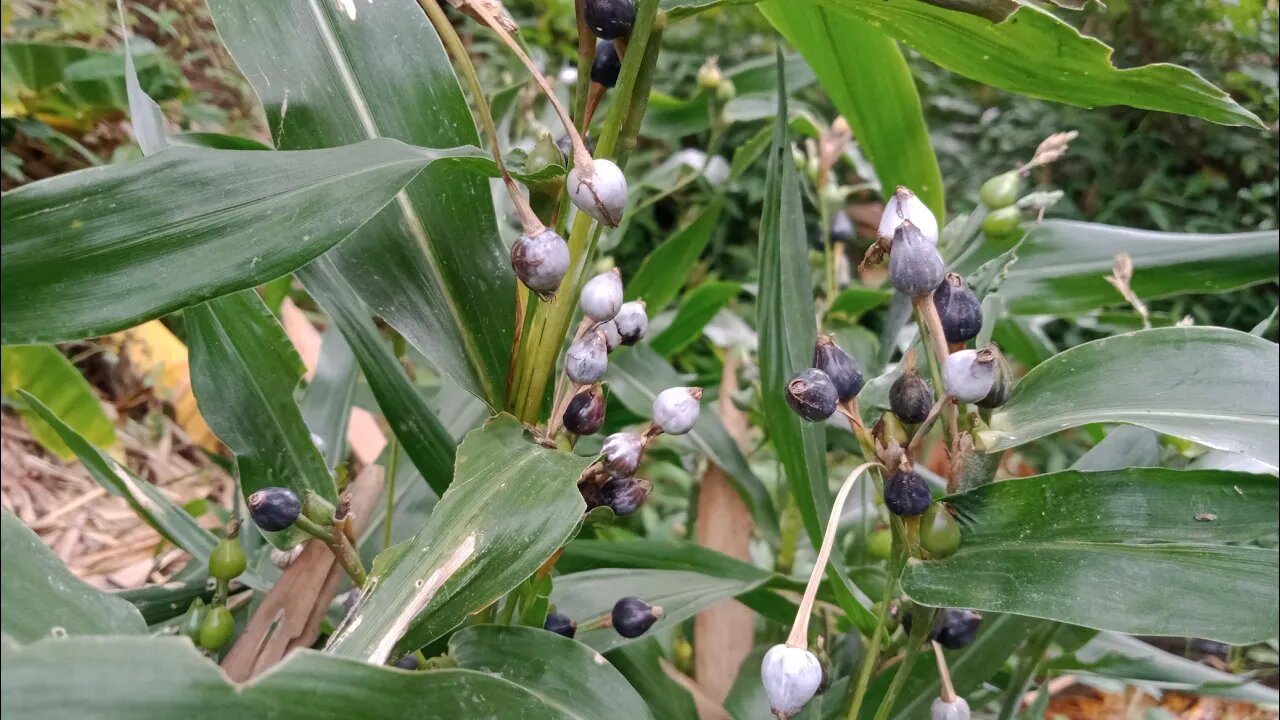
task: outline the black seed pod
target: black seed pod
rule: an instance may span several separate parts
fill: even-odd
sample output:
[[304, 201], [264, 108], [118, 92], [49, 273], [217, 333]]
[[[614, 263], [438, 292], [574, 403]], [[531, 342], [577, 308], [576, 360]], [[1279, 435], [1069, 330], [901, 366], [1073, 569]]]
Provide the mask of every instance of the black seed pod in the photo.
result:
[[410, 653], [397, 660], [394, 664], [395, 667], [406, 670], [415, 670], [419, 669], [417, 653]]
[[641, 507], [651, 491], [652, 486], [650, 482], [646, 480], [633, 478], [612, 479], [605, 483], [602, 489], [602, 495], [605, 502], [617, 516], [625, 516], [631, 514]]
[[835, 387], [840, 402], [847, 402], [857, 396], [863, 386], [863, 375], [856, 360], [836, 344], [830, 335], [821, 335], [814, 346], [813, 367], [826, 373]]
[[282, 531], [294, 524], [301, 512], [301, 501], [291, 489], [280, 487], [269, 487], [252, 493], [248, 498], [248, 506], [252, 520], [260, 528], [267, 531]]
[[550, 612], [546, 617], [544, 624], [544, 629], [571, 639], [575, 637], [577, 628], [576, 623], [566, 615], [558, 612]]
[[946, 273], [945, 263], [934, 244], [929, 241], [911, 221], [903, 221], [895, 232], [890, 254], [889, 273], [891, 282], [897, 291], [912, 297], [928, 295], [943, 281]]
[[945, 608], [941, 611], [932, 629], [934, 638], [942, 646], [949, 649], [961, 649], [971, 644], [975, 638], [982, 621], [982, 615], [975, 611], [966, 609]]
[[636, 8], [633, 0], [586, 0], [583, 7], [583, 18], [593, 34], [600, 39], [611, 40], [629, 35], [635, 20]]
[[595, 58], [591, 67], [590, 76], [592, 81], [608, 88], [614, 88], [618, 79], [621, 67], [621, 62], [612, 41], [602, 40], [597, 44]]
[[810, 368], [797, 373], [786, 385], [786, 397], [791, 408], [804, 419], [813, 422], [824, 421], [834, 413], [839, 399], [836, 388], [829, 376], [820, 369]]
[[598, 384], [589, 387], [577, 393], [568, 404], [562, 418], [564, 428], [577, 435], [590, 435], [596, 433], [602, 425], [605, 417], [605, 405], [604, 396]]
[[662, 616], [664, 611], [661, 607], [651, 605], [640, 598], [630, 596], [619, 599], [614, 605], [611, 616], [612, 625], [616, 632], [627, 638], [634, 638], [643, 635]]
[[976, 337], [981, 329], [982, 319], [981, 303], [973, 292], [957, 273], [949, 273], [934, 292], [933, 301], [940, 318], [945, 337], [949, 343], [963, 343]]
[[893, 473], [885, 484], [883, 497], [886, 508], [896, 515], [904, 517], [918, 516], [925, 512], [932, 501], [932, 492], [928, 482], [908, 464]]
[[897, 418], [904, 423], [915, 424], [923, 422], [928, 416], [935, 401], [933, 392], [928, 383], [916, 372], [912, 365], [891, 386], [889, 396], [890, 409]]
[[587, 481], [579, 484], [578, 489], [586, 506], [587, 511], [607, 505], [601, 485], [594, 482]]
[[980, 352], [990, 351], [994, 359], [994, 376], [992, 388], [988, 395], [977, 403], [980, 407], [989, 408], [996, 408], [1004, 405], [1010, 396], [1016, 384], [1016, 379], [1006, 358], [995, 344], [987, 344]]

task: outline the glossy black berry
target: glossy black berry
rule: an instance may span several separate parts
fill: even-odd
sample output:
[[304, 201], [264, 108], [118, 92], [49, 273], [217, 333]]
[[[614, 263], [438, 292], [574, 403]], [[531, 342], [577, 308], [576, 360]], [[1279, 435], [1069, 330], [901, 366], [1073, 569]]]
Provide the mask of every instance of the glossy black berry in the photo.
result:
[[946, 340], [951, 343], [963, 343], [976, 337], [981, 329], [983, 319], [980, 301], [959, 275], [950, 272], [934, 292], [933, 301], [941, 322]]
[[889, 394], [890, 411], [903, 423], [916, 424], [923, 422], [928, 416], [935, 402], [933, 391], [927, 382], [913, 368], [909, 368], [891, 386]]
[[260, 528], [267, 531], [282, 531], [294, 524], [301, 512], [301, 503], [297, 495], [290, 489], [282, 487], [269, 487], [252, 493], [248, 498], [248, 506], [252, 520]]
[[601, 40], [597, 45], [595, 58], [591, 67], [590, 76], [592, 81], [610, 89], [616, 86], [621, 67], [621, 62], [613, 42], [608, 40]]
[[397, 660], [394, 664], [395, 667], [406, 670], [415, 670], [419, 669], [419, 665], [417, 653], [410, 653]]
[[544, 629], [571, 639], [575, 637], [577, 628], [576, 623], [566, 615], [558, 612], [550, 612], [546, 617], [544, 624]]
[[975, 611], [967, 609], [946, 608], [939, 613], [933, 628], [933, 638], [942, 646], [949, 649], [961, 649], [971, 644], [975, 638], [982, 621], [982, 616]]
[[661, 607], [653, 606], [638, 597], [624, 597], [616, 602], [611, 615], [612, 626], [622, 637], [633, 638], [643, 635], [664, 614]]
[[602, 489], [604, 504], [608, 505], [616, 516], [625, 516], [631, 514], [641, 507], [649, 495], [652, 486], [647, 480], [632, 478], [612, 479], [605, 483]]
[[896, 515], [904, 517], [918, 516], [925, 512], [932, 501], [932, 491], [927, 481], [919, 474], [909, 467], [904, 467], [893, 473], [885, 484], [883, 497], [886, 508]]
[[596, 37], [606, 40], [612, 40], [629, 35], [636, 17], [636, 8], [633, 0], [586, 0], [583, 7], [583, 17], [587, 25]]
[[839, 398], [836, 387], [829, 376], [821, 370], [814, 368], [808, 368], [796, 374], [786, 385], [786, 397], [789, 405], [800, 417], [811, 422], [818, 422], [826, 420], [835, 412]]
[[815, 344], [813, 366], [827, 374], [835, 388], [840, 402], [847, 402], [856, 397], [863, 387], [863, 374], [856, 360], [839, 346], [829, 335], [821, 335]]
[[581, 390], [570, 400], [563, 414], [563, 425], [568, 431], [577, 435], [590, 435], [596, 433], [602, 425], [605, 417], [605, 402], [603, 394], [598, 384]]

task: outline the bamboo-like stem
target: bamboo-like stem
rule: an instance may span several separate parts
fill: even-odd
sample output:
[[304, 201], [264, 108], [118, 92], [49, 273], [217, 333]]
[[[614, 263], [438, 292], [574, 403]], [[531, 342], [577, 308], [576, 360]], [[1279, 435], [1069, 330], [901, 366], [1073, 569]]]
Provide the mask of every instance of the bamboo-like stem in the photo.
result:
[[337, 520], [332, 528], [318, 525], [304, 515], [299, 515], [294, 525], [308, 534], [324, 542], [331, 550], [340, 564], [358, 587], [363, 586], [368, 577], [358, 553], [345, 533], [345, 527], [349, 524], [343, 519]]
[[864, 471], [874, 466], [883, 467], [877, 461], [869, 461], [855, 468], [846, 479], [840, 488], [833, 504], [827, 528], [812, 571], [797, 612], [797, 616], [787, 640], [787, 644], [793, 647], [807, 649], [808, 641], [807, 637], [809, 621], [818, 588], [826, 568], [838, 529], [840, 515], [845, 501], [856, 481]]
[[1062, 624], [1054, 622], [1028, 642], [1026, 654], [1015, 671], [1007, 689], [997, 720], [1010, 720], [1016, 715], [1022, 703], [1022, 699], [1035, 675], [1043, 656], [1052, 642]]
[[574, 165], [585, 174], [590, 174], [593, 170], [593, 160], [583, 140], [570, 116], [558, 99], [549, 83], [523, 49], [485, 6], [483, 2], [470, 5], [490, 29], [494, 31], [526, 67], [547, 98], [558, 116], [573, 144]]
[[888, 689], [883, 697], [873, 720], [886, 720], [903, 688], [932, 624], [933, 616], [932, 612], [926, 617], [914, 622], [908, 641], [903, 658]]
[[935, 640], [931, 642], [938, 668], [941, 687], [940, 697], [943, 701], [949, 703], [955, 702], [957, 696], [952, 682], [948, 666], [942, 648], [938, 642]]
[[[448, 18], [435, 0], [417, 0], [429, 18], [471, 92], [480, 120], [481, 128], [490, 143], [495, 162], [508, 193], [522, 222], [524, 234], [532, 237], [546, 230], [545, 225], [539, 220], [507, 169], [503, 160], [500, 141], [484, 91], [469, 55]], [[506, 31], [498, 30], [500, 34]]]
[[877, 623], [875, 631], [869, 640], [862, 659], [856, 684], [850, 687], [852, 694], [846, 704], [845, 717], [851, 720], [857, 720], [876, 665], [878, 661], [882, 643], [888, 634], [885, 629], [890, 604], [893, 594], [895, 572], [898, 558], [903, 556], [897, 552], [891, 565], [889, 577], [885, 582], [881, 600], [877, 613]]

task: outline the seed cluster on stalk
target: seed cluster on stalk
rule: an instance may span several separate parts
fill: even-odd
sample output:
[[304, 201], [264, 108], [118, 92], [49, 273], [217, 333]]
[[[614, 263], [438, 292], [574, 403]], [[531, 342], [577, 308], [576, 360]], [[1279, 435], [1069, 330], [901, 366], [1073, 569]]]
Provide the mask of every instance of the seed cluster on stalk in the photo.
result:
[[823, 422], [843, 406], [848, 413], [863, 385], [863, 375], [858, 362], [829, 336], [823, 335], [816, 340], [813, 355], [813, 367], [801, 370], [789, 380], [785, 388], [787, 402], [795, 413], [808, 422]]

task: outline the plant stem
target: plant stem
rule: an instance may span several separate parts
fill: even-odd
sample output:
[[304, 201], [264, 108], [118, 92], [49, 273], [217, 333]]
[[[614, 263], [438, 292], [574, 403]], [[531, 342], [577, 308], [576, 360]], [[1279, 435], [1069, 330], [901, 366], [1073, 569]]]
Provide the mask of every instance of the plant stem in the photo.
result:
[[386, 550], [391, 544], [395, 499], [399, 446], [398, 437], [393, 433], [388, 447], [390, 454], [387, 470], [388, 478], [386, 488], [386, 504], [383, 533], [383, 549]]
[[877, 614], [877, 623], [876, 628], [865, 649], [856, 684], [852, 686], [846, 704], [845, 717], [849, 720], [857, 720], [876, 664], [877, 664], [883, 640], [888, 634], [885, 630], [889, 607], [892, 598], [899, 561], [904, 555], [900, 552], [895, 554], [886, 580]]
[[334, 554], [339, 563], [353, 580], [357, 587], [362, 587], [367, 579], [367, 575], [359, 556], [342, 528], [346, 524], [344, 520], [338, 520], [333, 527], [323, 527], [313, 522], [304, 515], [299, 515], [294, 525], [308, 534], [324, 542]]
[[921, 648], [926, 640], [933, 621], [933, 613], [931, 610], [926, 617], [914, 620], [903, 658], [896, 671], [894, 677], [881, 702], [873, 720], [886, 720], [904, 686]]
[[931, 642], [937, 664], [941, 686], [940, 697], [944, 702], [950, 703], [954, 703], [957, 697], [946, 660], [941, 647], [937, 640]]
[[1021, 704], [1021, 700], [1035, 676], [1043, 656], [1051, 644], [1056, 633], [1061, 627], [1060, 623], [1053, 622], [1029, 641], [1026, 654], [1019, 664], [1010, 682], [1001, 706], [998, 720], [1012, 720]]

